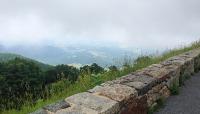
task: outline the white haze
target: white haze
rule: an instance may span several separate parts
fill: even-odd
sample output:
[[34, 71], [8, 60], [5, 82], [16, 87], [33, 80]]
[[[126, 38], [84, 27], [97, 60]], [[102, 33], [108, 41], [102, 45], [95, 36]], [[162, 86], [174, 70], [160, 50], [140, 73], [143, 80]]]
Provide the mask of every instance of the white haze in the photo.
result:
[[58, 47], [63, 47], [71, 45], [76, 45], [115, 46], [132, 49], [139, 48], [155, 48], [159, 49], [170, 48], [186, 44], [199, 39], [200, 35], [200, 0], [0, 0], [0, 44], [5, 46], [22, 45], [50, 45]]

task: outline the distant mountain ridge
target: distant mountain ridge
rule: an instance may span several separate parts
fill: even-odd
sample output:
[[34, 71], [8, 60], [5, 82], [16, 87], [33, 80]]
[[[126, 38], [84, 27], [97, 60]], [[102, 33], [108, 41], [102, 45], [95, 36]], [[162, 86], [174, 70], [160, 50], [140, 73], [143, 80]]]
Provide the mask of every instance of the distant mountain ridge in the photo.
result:
[[136, 52], [131, 51], [121, 48], [112, 46], [110, 47], [106, 47], [100, 46], [102, 47], [94, 46], [80, 46], [75, 45], [73, 46], [62, 47], [48, 46], [16, 46], [8, 47], [0, 46], [0, 52], [9, 53], [16, 53], [29, 58], [49, 64], [54, 65], [63, 64], [67, 64], [82, 65], [96, 63], [104, 67], [108, 66], [112, 64], [116, 64], [118, 62], [123, 60], [120, 59], [124, 59], [127, 55], [128, 56], [132, 58], [137, 57], [139, 54]]
[[6, 62], [10, 60], [12, 60], [16, 58], [25, 58], [23, 56], [15, 54], [9, 53], [0, 53], [0, 62]]
[[52, 68], [53, 66], [46, 64], [43, 63], [29, 58], [16, 54], [10, 53], [0, 53], [0, 62], [6, 62], [12, 60], [16, 58], [20, 58], [23, 59], [33, 62], [37, 65], [43, 70], [46, 70]]

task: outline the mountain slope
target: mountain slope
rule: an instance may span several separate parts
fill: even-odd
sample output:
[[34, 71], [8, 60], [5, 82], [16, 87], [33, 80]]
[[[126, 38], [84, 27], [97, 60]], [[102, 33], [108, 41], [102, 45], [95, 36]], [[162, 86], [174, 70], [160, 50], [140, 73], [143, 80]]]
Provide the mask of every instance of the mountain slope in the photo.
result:
[[46, 64], [40, 62], [26, 57], [16, 54], [10, 53], [0, 53], [0, 62], [6, 62], [12, 60], [16, 58], [27, 59], [25, 60], [31, 61], [38, 65], [42, 70], [46, 70], [52, 68], [53, 66]]
[[49, 46], [51, 45], [45, 46], [28, 46], [18, 45], [20, 46], [16, 46], [4, 47], [5, 46], [0, 47], [0, 52], [11, 53], [16, 53], [26, 57], [31, 58], [38, 61], [42, 61], [41, 62], [53, 65], [64, 64], [80, 64], [82, 65], [96, 63], [104, 67], [111, 64], [117, 64], [118, 60], [119, 61], [127, 56], [133, 57], [137, 57], [139, 55], [138, 52], [134, 52], [131, 50], [127, 50], [119, 47], [113, 46], [97, 47], [99, 46], [90, 46], [78, 45], [61, 47]]

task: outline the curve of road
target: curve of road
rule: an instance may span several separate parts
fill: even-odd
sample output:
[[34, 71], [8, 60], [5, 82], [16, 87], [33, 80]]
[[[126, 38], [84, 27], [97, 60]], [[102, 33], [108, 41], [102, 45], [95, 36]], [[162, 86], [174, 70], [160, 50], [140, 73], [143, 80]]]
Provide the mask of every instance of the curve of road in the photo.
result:
[[197, 73], [184, 83], [186, 84], [180, 88], [180, 94], [178, 95], [169, 97], [166, 102], [164, 107], [154, 114], [200, 114], [200, 73]]

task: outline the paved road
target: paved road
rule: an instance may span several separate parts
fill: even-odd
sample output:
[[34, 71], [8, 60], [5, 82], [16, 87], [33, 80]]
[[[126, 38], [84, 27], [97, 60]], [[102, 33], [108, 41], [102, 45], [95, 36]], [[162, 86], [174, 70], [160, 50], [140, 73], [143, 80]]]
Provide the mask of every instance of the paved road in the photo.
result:
[[184, 86], [182, 86], [180, 90], [180, 94], [176, 96], [172, 96], [168, 98], [166, 104], [165, 102], [165, 107], [161, 109], [157, 112], [154, 114], [200, 114], [200, 73], [196, 74], [197, 75], [192, 76], [192, 78], [186, 81]]

